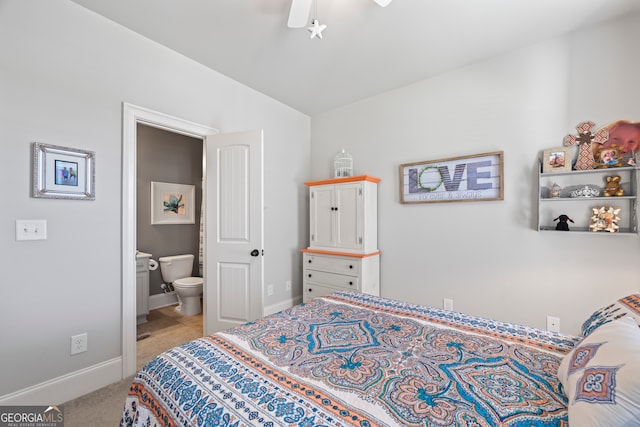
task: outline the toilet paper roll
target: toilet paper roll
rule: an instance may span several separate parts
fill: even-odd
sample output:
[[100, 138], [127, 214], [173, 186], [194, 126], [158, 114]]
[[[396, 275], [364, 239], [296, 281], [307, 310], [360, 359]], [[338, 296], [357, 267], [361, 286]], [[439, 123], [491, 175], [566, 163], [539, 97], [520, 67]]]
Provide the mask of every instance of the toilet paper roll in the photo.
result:
[[159, 265], [157, 261], [153, 259], [149, 259], [149, 270], [152, 271], [157, 270], [158, 266]]

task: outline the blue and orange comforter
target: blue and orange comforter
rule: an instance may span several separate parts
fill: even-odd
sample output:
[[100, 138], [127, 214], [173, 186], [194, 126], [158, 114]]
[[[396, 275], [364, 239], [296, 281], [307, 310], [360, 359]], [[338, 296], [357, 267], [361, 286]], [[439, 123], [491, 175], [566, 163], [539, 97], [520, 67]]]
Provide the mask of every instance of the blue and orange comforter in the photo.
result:
[[566, 398], [561, 391], [556, 372], [562, 357], [578, 342], [580, 338], [357, 293], [336, 293], [226, 331], [192, 341], [161, 354], [146, 365], [133, 381], [125, 406], [121, 426], [299, 426], [361, 426], [567, 426]]

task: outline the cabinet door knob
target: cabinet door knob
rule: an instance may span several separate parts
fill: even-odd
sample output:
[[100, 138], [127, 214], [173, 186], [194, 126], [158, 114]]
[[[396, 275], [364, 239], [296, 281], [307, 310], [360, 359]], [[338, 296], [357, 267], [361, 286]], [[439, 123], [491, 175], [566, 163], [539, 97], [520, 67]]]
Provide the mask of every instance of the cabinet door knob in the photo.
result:
[[349, 285], [352, 286], [353, 284], [352, 280], [351, 282], [350, 280]]
[[349, 265], [349, 268], [352, 269], [353, 269], [353, 265]]
[[312, 260], [310, 259], [309, 258], [308, 263], [312, 263]]
[[310, 288], [309, 287], [308, 292], [312, 292], [312, 288]]
[[311, 278], [312, 276], [312, 274], [308, 274], [308, 277]]

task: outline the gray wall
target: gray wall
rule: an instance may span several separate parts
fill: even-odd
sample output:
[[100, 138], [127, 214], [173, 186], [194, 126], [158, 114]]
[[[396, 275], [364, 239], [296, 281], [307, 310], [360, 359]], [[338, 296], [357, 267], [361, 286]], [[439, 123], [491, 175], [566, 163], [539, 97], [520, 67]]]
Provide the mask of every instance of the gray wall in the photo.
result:
[[[202, 140], [148, 126], [137, 125], [137, 213], [136, 229], [137, 249], [143, 252], [151, 253], [155, 261], [164, 256], [184, 254], [193, 254], [195, 258], [192, 275], [199, 276], [198, 265], [200, 210], [202, 200], [203, 144]], [[196, 185], [195, 207], [195, 224], [160, 224], [152, 225], [150, 218], [151, 181], [179, 184]], [[164, 293], [160, 286], [163, 282], [160, 269], [150, 271], [149, 295]]]

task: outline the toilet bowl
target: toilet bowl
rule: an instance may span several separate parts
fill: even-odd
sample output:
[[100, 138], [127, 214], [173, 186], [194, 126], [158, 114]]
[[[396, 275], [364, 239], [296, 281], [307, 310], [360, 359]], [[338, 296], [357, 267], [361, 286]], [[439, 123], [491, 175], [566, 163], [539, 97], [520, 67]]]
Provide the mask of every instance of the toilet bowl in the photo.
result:
[[176, 280], [172, 283], [178, 297], [179, 304], [175, 310], [185, 316], [193, 316], [201, 313], [201, 301], [200, 297], [203, 291], [203, 278], [199, 277], [189, 277]]
[[160, 264], [161, 272], [164, 281], [172, 284], [178, 298], [178, 305], [175, 311], [185, 316], [192, 316], [201, 313], [201, 306], [200, 297], [203, 291], [203, 277], [191, 277], [194, 259], [194, 255], [190, 254], [162, 257], [158, 259]]

